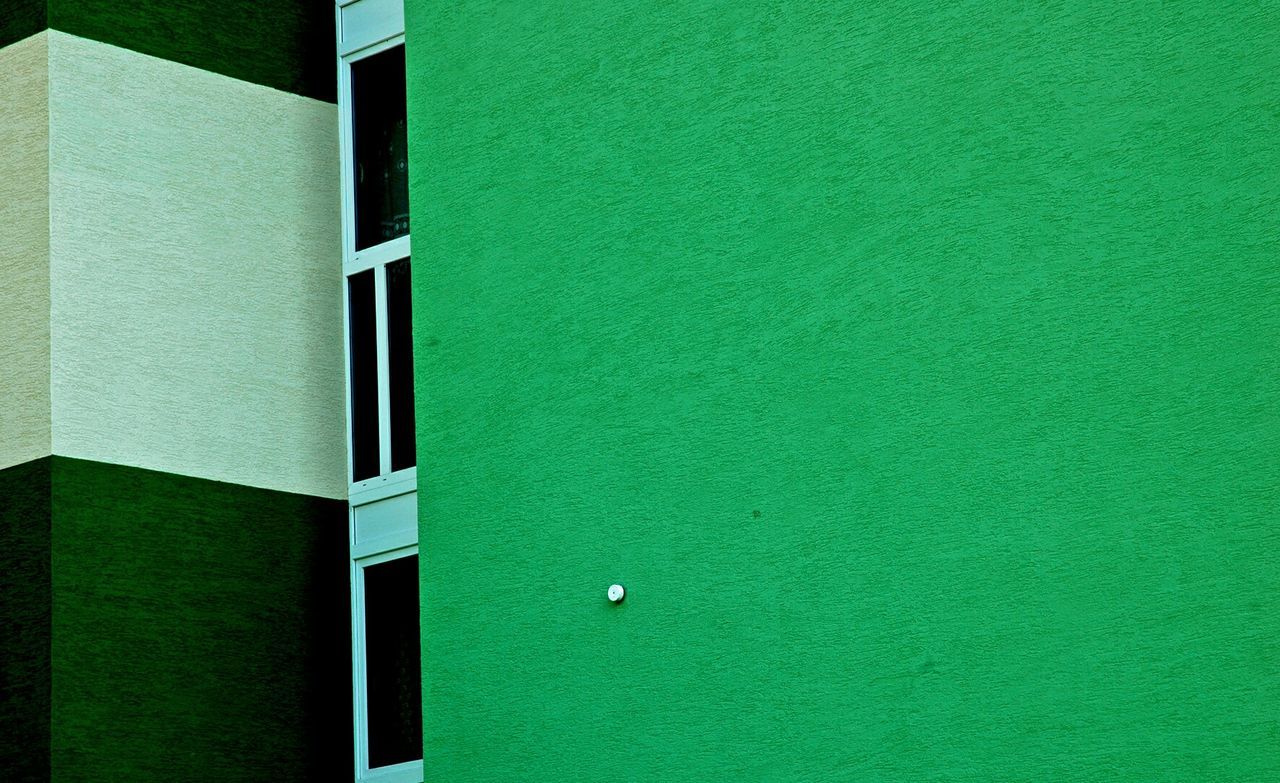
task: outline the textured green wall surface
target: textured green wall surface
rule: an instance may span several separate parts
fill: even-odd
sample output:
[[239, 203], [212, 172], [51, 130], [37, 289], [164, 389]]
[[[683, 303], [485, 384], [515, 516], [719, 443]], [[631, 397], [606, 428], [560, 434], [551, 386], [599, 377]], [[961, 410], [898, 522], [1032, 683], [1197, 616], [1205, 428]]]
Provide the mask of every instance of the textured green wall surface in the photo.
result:
[[37, 33], [47, 28], [47, 0], [0, 0], [0, 48]]
[[314, 0], [267, 0], [263, 2], [220, 2], [216, 0], [148, 0], [123, 4], [112, 0], [49, 0], [49, 27], [244, 80], [331, 102], [336, 101], [336, 80], [334, 16], [332, 5]]
[[146, 0], [124, 3], [107, 0], [0, 0], [0, 47], [49, 28], [329, 102], [336, 102], [335, 19], [333, 4], [308, 0], [269, 0], [254, 2], [219, 2], [215, 0]]
[[53, 578], [52, 665], [52, 779], [56, 781], [334, 781], [351, 769], [350, 629], [345, 503], [57, 456], [52, 458]]
[[35, 783], [49, 780], [51, 671], [50, 666], [51, 611], [50, 526], [50, 459], [42, 458], [0, 470], [0, 778], [8, 783]]
[[[1280, 223], [1280, 13], [1257, 4], [1018, 4], [692, 2], [628, 7], [587, 3], [409, 3], [407, 10], [423, 584], [426, 779], [436, 781], [1275, 780], [1280, 778]], [[604, 589], [617, 579], [630, 591], [622, 606], [607, 605]]]

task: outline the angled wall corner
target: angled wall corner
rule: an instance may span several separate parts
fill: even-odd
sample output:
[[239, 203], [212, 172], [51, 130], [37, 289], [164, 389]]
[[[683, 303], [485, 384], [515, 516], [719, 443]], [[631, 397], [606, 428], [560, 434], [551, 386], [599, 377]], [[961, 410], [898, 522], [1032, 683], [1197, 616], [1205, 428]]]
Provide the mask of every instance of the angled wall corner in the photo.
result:
[[50, 455], [51, 444], [50, 403], [49, 160], [48, 63], [47, 33], [38, 33], [0, 49], [0, 148], [5, 151], [0, 157], [0, 369], [0, 400], [0, 469]]
[[314, 780], [350, 763], [350, 641], [336, 109], [332, 103], [226, 75], [51, 29], [14, 41], [0, 2], [0, 335], [0, 667], [0, 778], [6, 781], [197, 779], [216, 773], [220, 780]]
[[346, 496], [339, 242], [336, 108], [331, 104], [48, 29], [0, 50], [0, 234], [0, 396], [0, 469], [55, 454], [330, 498]]
[[341, 316], [336, 111], [333, 105], [65, 33], [49, 31], [50, 207], [51, 236], [52, 450], [55, 454], [330, 498], [346, 496]]

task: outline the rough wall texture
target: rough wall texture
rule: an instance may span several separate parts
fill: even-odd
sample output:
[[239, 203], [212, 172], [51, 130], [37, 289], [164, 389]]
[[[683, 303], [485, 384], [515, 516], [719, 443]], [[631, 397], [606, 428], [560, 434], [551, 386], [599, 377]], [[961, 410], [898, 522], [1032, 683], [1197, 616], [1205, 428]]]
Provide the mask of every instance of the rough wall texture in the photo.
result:
[[50, 460], [46, 457], [0, 470], [0, 778], [9, 783], [40, 783], [50, 780], [50, 708], [51, 680], [50, 657], [51, 619], [50, 516]]
[[209, 781], [329, 781], [351, 768], [350, 645], [346, 503], [53, 456], [52, 772], [54, 781]]
[[[410, 3], [407, 7], [419, 436], [427, 779], [445, 781], [1260, 780], [1280, 778], [1280, 307], [1280, 136], [1275, 132], [1280, 14], [1260, 6], [892, 4], [689, 2], [649, 9], [585, 3]], [[603, 597], [614, 579], [630, 590], [618, 608]]]
[[47, 26], [47, 0], [0, 0], [0, 47], [4, 47], [45, 30]]
[[[343, 389], [335, 108], [312, 99], [49, 30], [0, 49], [0, 490], [0, 781], [315, 781], [351, 770], [350, 651], [346, 501]], [[0, 2], [0, 45], [22, 23], [43, 27], [42, 17], [16, 18], [20, 4]], [[145, 23], [158, 39], [174, 32], [155, 10]], [[332, 7], [324, 7], [327, 61], [332, 70]]]
[[39, 34], [0, 49], [0, 173], [0, 401], [0, 469], [50, 455], [50, 355], [48, 54], [45, 34]]
[[345, 497], [346, 483], [336, 109], [330, 105], [51, 30], [50, 49], [53, 453], [320, 496]]
[[0, 760], [0, 778], [7, 782], [66, 781], [318, 781], [351, 768], [350, 630], [345, 503], [61, 457], [48, 457], [0, 470]]

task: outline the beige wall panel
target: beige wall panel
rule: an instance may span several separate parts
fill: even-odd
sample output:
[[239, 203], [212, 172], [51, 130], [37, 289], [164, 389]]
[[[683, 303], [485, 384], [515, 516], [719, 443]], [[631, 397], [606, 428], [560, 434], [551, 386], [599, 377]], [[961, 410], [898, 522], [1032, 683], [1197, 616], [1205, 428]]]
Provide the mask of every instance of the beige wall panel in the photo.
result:
[[50, 454], [50, 341], [48, 97], [47, 33], [41, 33], [0, 49], [0, 469]]
[[335, 106], [65, 34], [50, 32], [52, 355], [53, 453], [308, 494], [342, 498], [346, 491], [337, 120]]

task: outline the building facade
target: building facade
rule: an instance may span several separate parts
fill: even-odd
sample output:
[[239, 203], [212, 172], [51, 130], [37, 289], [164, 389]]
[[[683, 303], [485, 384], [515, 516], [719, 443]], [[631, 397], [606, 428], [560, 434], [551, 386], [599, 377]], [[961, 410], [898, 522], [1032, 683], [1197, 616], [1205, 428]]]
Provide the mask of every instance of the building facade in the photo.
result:
[[345, 457], [338, 140], [332, 13], [295, 5], [76, 2], [0, 3], [0, 278], [0, 506], [2, 517], [0, 777], [6, 780], [327, 780], [334, 769], [351, 769], [350, 615]]
[[[368, 641], [406, 594], [400, 567], [416, 556], [423, 781], [1268, 780], [1280, 777], [1280, 246], [1280, 137], [1275, 132], [1280, 14], [1259, 5], [1162, 7], [688, 2], [667, 5], [427, 3], [271, 4], [51, 2], [0, 4], [0, 271], [0, 458], [3, 766], [13, 780], [375, 780], [405, 773], [403, 754], [375, 755], [377, 725], [401, 732], [415, 710], [378, 725], [372, 676], [392, 675], [394, 695], [419, 672], [372, 662]], [[362, 243], [358, 185], [371, 170], [390, 188], [399, 143], [407, 150], [407, 214], [388, 208], [388, 233]], [[360, 168], [360, 73], [403, 50], [404, 133], [397, 141], [394, 66], [370, 79], [384, 157]], [[411, 301], [413, 463], [407, 464], [396, 348]], [[384, 606], [364, 592], [373, 573], [399, 590]]]

